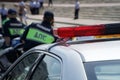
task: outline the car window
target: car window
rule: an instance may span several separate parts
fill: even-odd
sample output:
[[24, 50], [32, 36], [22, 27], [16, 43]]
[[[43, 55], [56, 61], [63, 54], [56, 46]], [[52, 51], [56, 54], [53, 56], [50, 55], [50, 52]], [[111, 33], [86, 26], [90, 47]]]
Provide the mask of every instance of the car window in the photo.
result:
[[35, 54], [35, 52], [27, 56], [18, 63], [9, 74], [7, 80], [24, 80], [27, 75], [27, 73], [28, 73], [30, 68], [35, 61], [40, 55], [40, 53], [39, 55], [37, 51]]
[[61, 65], [59, 60], [55, 58], [48, 55], [46, 55], [42, 61], [41, 64], [40, 62], [36, 69], [31, 79], [32, 80], [60, 80], [61, 76]]
[[120, 78], [120, 64], [112, 65], [111, 63], [110, 65], [96, 66], [95, 68], [95, 72], [97, 79], [98, 80], [106, 80], [104, 79], [109, 80], [119, 80]]
[[85, 63], [86, 73], [88, 77], [88, 80], [119, 80], [120, 78], [120, 61], [104, 61], [102, 62], [95, 62]]

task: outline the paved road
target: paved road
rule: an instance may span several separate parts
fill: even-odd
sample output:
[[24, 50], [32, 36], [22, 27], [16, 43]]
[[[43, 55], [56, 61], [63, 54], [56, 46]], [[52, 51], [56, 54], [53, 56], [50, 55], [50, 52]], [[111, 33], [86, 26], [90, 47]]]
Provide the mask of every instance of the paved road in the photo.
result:
[[[74, 20], [70, 18], [56, 17], [55, 18], [55, 27], [53, 28], [64, 27], [72, 26], [79, 25], [92, 25], [101, 24], [114, 23], [119, 23], [120, 21], [110, 21], [96, 20], [86, 19], [82, 19]], [[27, 21], [28, 25], [32, 23], [33, 22], [41, 22], [42, 19], [41, 18], [40, 19], [41, 15], [34, 16], [30, 15], [28, 16], [32, 19], [27, 19]], [[0, 21], [0, 26], [1, 24], [1, 19]]]
[[[102, 7], [115, 6], [120, 6], [120, 3], [95, 3], [93, 4], [80, 4], [80, 7]], [[74, 7], [74, 4], [55, 4], [52, 6], [57, 7]], [[47, 6], [46, 3], [45, 5]]]
[[[54, 26], [54, 28], [63, 27], [72, 26], [76, 26], [74, 24], [70, 24], [60, 23], [56, 23], [55, 21]], [[28, 24], [31, 24], [33, 22], [40, 22], [42, 21], [38, 20], [27, 19]]]
[[[71, 18], [66, 17], [68, 18], [64, 17], [55, 17], [55, 21], [56, 23], [60, 23], [65, 24], [65, 23], [71, 25], [91, 25], [102, 24], [115, 23], [119, 23], [120, 21], [112, 21], [104, 20], [100, 20], [86, 19], [77, 19], [75, 20]], [[30, 19], [41, 20], [43, 16], [44, 15], [28, 15], [28, 16]]]
[[[88, 3], [84, 4], [83, 3], [79, 5], [82, 7], [103, 7], [107, 6], [105, 7], [112, 6], [120, 6], [120, 3], [95, 3], [91, 4], [93, 3], [90, 3], [86, 4]], [[54, 7], [74, 7], [74, 4], [66, 4], [62, 3], [64, 4], [53, 4]], [[12, 4], [13, 6], [13, 3], [11, 2], [5, 2], [6, 4], [10, 4], [11, 5]], [[44, 6], [48, 6], [48, 4], [46, 3], [44, 3]], [[18, 4], [19, 3], [15, 3], [14, 1], [14, 4]], [[25, 3], [28, 5], [30, 3]], [[1, 5], [3, 2], [0, 3]]]
[[[63, 27], [70, 26], [74, 26], [76, 24], [70, 24], [60, 23], [56, 23], [56, 21], [54, 25], [56, 26], [53, 28]], [[28, 19], [27, 20], [28, 25], [32, 23], [33, 22], [41, 22], [41, 20]], [[0, 21], [0, 27], [1, 25], [1, 19]]]

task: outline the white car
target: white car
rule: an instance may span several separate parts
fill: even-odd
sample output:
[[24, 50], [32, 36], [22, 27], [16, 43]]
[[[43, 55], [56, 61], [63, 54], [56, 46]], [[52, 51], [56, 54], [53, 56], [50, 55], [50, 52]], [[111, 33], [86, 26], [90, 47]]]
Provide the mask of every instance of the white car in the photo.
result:
[[65, 42], [69, 45], [63, 45], [60, 43], [48, 44], [37, 46], [24, 53], [21, 57], [17, 59], [13, 65], [11, 66], [10, 67], [7, 72], [3, 75], [2, 80], [119, 80], [120, 78], [120, 38], [112, 38], [110, 39], [99, 39], [93, 40], [75, 41], [71, 41]]

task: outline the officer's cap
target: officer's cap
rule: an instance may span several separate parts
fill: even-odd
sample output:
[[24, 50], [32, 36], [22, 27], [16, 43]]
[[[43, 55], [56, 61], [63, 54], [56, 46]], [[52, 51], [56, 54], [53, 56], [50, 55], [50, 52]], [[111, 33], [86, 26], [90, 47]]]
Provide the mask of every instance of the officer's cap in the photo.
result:
[[17, 13], [18, 12], [14, 9], [9, 9], [8, 12], [8, 14], [12, 15], [16, 15]]
[[49, 11], [45, 11], [44, 16], [46, 18], [54, 18], [54, 16], [53, 12]]

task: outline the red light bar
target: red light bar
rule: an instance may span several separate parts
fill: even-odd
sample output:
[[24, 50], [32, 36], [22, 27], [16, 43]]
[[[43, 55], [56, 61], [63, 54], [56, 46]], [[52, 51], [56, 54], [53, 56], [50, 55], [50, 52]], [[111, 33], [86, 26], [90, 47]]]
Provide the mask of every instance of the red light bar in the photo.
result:
[[94, 36], [101, 35], [116, 34], [120, 34], [120, 28], [118, 25], [117, 27], [113, 26], [99, 25], [91, 25], [87, 26], [83, 26], [73, 27], [68, 27], [58, 28], [57, 31], [58, 36], [63, 38], [68, 37], [73, 37], [88, 36]]

